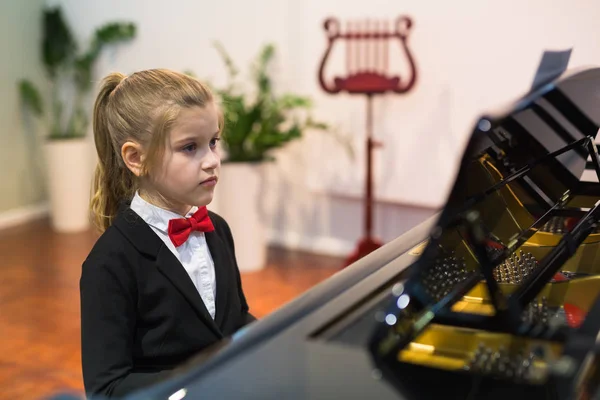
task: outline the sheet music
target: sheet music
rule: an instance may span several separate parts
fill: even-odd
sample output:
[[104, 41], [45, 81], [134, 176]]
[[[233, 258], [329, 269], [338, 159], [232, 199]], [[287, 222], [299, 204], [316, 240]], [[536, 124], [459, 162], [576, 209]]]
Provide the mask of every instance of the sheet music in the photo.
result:
[[565, 72], [568, 66], [572, 50], [571, 48], [567, 50], [557, 51], [545, 51], [542, 55], [542, 57], [534, 78], [531, 89], [534, 90], [555, 79]]

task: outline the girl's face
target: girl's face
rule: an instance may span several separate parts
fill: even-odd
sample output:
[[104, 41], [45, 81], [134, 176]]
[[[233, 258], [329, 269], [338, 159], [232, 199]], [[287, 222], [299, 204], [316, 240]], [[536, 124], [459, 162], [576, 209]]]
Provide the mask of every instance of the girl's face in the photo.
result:
[[203, 107], [196, 107], [182, 110], [168, 137], [163, 157], [150, 176], [150, 187], [169, 203], [162, 206], [184, 216], [192, 206], [205, 206], [211, 202], [218, 177], [220, 165], [220, 157], [217, 145], [220, 138], [219, 121], [217, 109], [215, 103], [210, 103]]

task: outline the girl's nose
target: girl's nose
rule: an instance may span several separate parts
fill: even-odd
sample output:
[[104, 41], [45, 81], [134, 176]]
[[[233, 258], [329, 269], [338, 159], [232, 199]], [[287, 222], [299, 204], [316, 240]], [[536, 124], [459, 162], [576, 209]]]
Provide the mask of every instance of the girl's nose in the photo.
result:
[[215, 152], [213, 151], [209, 151], [211, 152], [208, 152], [203, 161], [202, 165], [203, 169], [213, 169], [217, 168], [220, 163], [220, 156]]

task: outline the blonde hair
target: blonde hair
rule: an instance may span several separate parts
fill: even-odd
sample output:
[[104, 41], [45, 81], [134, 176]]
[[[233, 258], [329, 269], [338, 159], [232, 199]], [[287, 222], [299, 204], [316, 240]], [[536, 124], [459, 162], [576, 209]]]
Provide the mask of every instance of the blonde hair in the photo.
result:
[[143, 174], [147, 174], [162, 156], [168, 135], [181, 109], [197, 106], [203, 107], [214, 100], [213, 95], [208, 87], [192, 77], [181, 73], [163, 69], [153, 69], [134, 73], [128, 77], [120, 73], [111, 73], [103, 79], [94, 107], [93, 120], [94, 139], [99, 160], [94, 177], [90, 206], [94, 223], [101, 232], [109, 227], [117, 213], [121, 202], [132, 198], [138, 187], [137, 177], [125, 166], [121, 155], [121, 149], [124, 143], [130, 140], [137, 142], [145, 148], [146, 156], [143, 160]]

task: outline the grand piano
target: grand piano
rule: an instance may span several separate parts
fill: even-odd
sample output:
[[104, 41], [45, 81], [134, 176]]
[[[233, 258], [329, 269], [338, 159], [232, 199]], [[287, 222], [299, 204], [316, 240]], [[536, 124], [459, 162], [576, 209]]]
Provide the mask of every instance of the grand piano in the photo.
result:
[[189, 361], [165, 381], [132, 395], [129, 399], [435, 399], [600, 399], [600, 160], [595, 139], [600, 126], [600, 67], [567, 71], [536, 87], [513, 103], [483, 115], [475, 123], [454, 184], [443, 209], [429, 219], [320, 284], [277, 311]]

